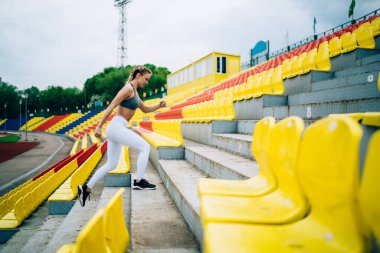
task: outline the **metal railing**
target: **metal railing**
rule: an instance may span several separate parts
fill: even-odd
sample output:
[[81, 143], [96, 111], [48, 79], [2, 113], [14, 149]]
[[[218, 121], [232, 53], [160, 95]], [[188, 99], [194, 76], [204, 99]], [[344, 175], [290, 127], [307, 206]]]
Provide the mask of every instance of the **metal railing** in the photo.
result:
[[[310, 36], [306, 38], [292, 44], [288, 46], [278, 50], [271, 53], [269, 53], [269, 58], [268, 60], [276, 57], [284, 53], [291, 51], [308, 43], [317, 40], [335, 32], [343, 29], [352, 25], [353, 24], [361, 22], [363, 20], [369, 19], [371, 17], [380, 14], [380, 8], [367, 14], [359, 18], [348, 21], [342, 24], [328, 30], [324, 32]], [[248, 68], [252, 66], [250, 62], [246, 62], [241, 65], [241, 67], [243, 70]]]

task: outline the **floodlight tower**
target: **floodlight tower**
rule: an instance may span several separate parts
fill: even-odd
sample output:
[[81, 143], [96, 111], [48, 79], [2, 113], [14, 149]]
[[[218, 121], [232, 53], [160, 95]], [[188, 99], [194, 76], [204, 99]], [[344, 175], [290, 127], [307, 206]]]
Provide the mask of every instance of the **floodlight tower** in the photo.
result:
[[119, 8], [119, 23], [118, 44], [118, 50], [117, 63], [118, 67], [124, 67], [127, 59], [127, 49], [126, 42], [127, 38], [126, 21], [126, 6], [127, 4], [132, 2], [132, 0], [114, 0], [114, 6], [118, 8]]

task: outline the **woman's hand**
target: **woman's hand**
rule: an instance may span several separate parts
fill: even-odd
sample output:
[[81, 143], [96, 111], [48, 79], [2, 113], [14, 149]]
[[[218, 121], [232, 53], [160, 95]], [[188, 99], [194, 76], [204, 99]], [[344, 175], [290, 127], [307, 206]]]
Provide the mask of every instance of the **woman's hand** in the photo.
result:
[[166, 101], [160, 101], [159, 106], [161, 108], [166, 107]]
[[100, 138], [102, 135], [101, 127], [98, 125], [95, 130], [95, 137]]

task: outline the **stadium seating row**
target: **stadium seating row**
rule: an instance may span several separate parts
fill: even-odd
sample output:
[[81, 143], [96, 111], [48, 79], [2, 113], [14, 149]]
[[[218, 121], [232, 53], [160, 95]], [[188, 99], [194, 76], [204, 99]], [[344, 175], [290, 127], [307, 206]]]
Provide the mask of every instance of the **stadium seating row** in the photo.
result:
[[166, 121], [162, 120], [160, 121], [141, 121], [139, 127], [133, 127], [133, 130], [139, 134], [151, 144], [154, 148], [163, 147], [178, 147], [183, 144], [183, 140], [181, 132], [181, 120], [174, 120]]
[[73, 253], [100, 252], [98, 253], [107, 252], [119, 253], [126, 252], [130, 241], [128, 229], [127, 229], [124, 217], [122, 201], [122, 195], [125, 190], [121, 188], [113, 197], [104, 209], [100, 209], [91, 219], [81, 231], [77, 238], [77, 242], [74, 246], [73, 244], [63, 245], [56, 253]]
[[81, 164], [79, 168], [72, 172], [71, 176], [68, 177], [64, 182], [60, 184], [59, 188], [49, 197], [48, 201], [71, 201], [77, 196], [78, 192], [77, 186], [85, 183], [85, 182], [96, 166], [102, 157], [102, 156], [106, 150], [107, 141], [103, 143], [100, 147], [98, 143], [94, 144], [85, 152], [90, 155], [88, 159], [82, 159], [80, 156], [78, 159], [78, 164]]
[[[379, 205], [373, 202], [375, 194], [379, 194], [376, 189], [373, 177], [380, 173], [376, 168], [380, 161], [376, 153], [380, 146], [380, 131], [375, 132], [369, 145], [360, 192], [358, 188], [359, 176], [359, 149], [362, 130], [357, 121], [364, 121], [372, 126], [378, 124], [379, 114], [368, 113], [359, 115], [333, 116], [318, 121], [309, 126], [303, 134], [303, 121], [297, 117], [289, 117], [274, 125], [274, 118], [263, 118], [255, 129], [254, 137], [261, 133], [265, 136], [255, 137], [253, 145], [256, 146], [260, 143], [266, 152], [255, 151], [260, 166], [266, 174], [260, 174], [255, 184], [255, 179], [250, 179], [243, 183], [232, 181], [228, 183], [224, 180], [202, 179], [199, 183], [199, 194], [201, 201], [201, 217], [204, 230], [204, 247], [206, 252], [292, 252], [297, 248], [310, 252], [365, 252], [368, 248], [368, 227], [372, 228], [379, 242], [379, 224], [375, 217], [380, 212]], [[356, 197], [359, 193], [361, 213], [359, 213]], [[367, 223], [365, 226], [360, 218], [366, 216]], [[242, 187], [249, 184], [248, 188]]]
[[123, 146], [123, 152], [121, 152], [119, 160], [117, 165], [115, 169], [107, 173], [111, 174], [125, 174], [130, 172], [130, 168], [131, 168], [130, 164], [129, 147], [127, 146]]
[[27, 124], [25, 124], [22, 126], [21, 127], [19, 130], [25, 130], [27, 125], [29, 130], [30, 128], [31, 130], [31, 126], [32, 127], [36, 124], [42, 121], [43, 119], [44, 121], [44, 117], [35, 117], [31, 118], [28, 122], [27, 120]]
[[[95, 145], [86, 151], [81, 150], [73, 156], [69, 156], [37, 175], [31, 180], [28, 181], [17, 188], [6, 194], [0, 199], [0, 229], [16, 228], [53, 192], [79, 167], [83, 171], [82, 167], [86, 167], [93, 159], [89, 163], [88, 161], [93, 156], [92, 154], [98, 146]], [[27, 195], [28, 193], [36, 192], [34, 194]]]
[[330, 71], [331, 67], [330, 58], [340, 54], [349, 52], [359, 48], [371, 49], [375, 48], [375, 42], [374, 37], [379, 34], [379, 18], [371, 20], [365, 20], [361, 23], [352, 25], [334, 33], [326, 36], [289, 52], [252, 68], [242, 72], [236, 76], [221, 82], [213, 87], [191, 97], [187, 98], [185, 102], [181, 102], [172, 106], [171, 110], [167, 112], [161, 113], [155, 115], [155, 119], [172, 119], [179, 118], [178, 109], [195, 104], [226, 96], [232, 96], [234, 101], [238, 101], [255, 97], [259, 97], [264, 94], [280, 95], [284, 94], [284, 89], [283, 80], [289, 78], [305, 74], [311, 71]]

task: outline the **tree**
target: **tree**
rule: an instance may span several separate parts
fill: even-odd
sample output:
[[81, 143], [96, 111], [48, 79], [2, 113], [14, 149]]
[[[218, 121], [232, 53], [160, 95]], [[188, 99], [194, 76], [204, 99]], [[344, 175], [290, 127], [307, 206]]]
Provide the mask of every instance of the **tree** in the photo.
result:
[[[3, 118], [5, 114], [5, 110], [6, 110], [6, 117], [9, 118], [13, 118], [13, 115], [18, 115], [19, 111], [19, 99], [21, 98], [18, 92], [17, 87], [14, 86], [4, 82], [0, 82], [0, 104], [1, 108], [0, 110], [2, 113], [0, 116], [0, 118]], [[6, 108], [4, 107], [5, 103], [6, 104]]]
[[[114, 98], [117, 93], [125, 84], [130, 74], [135, 67], [129, 65], [124, 68], [118, 68], [110, 67], [106, 68], [101, 72], [86, 80], [84, 87], [89, 101], [95, 102], [102, 99], [102, 102], [110, 101]], [[148, 96], [146, 98], [151, 97], [148, 95], [152, 94], [152, 96], [156, 95], [156, 90], [158, 95], [165, 91], [164, 85], [166, 84], [166, 76], [171, 72], [165, 67], [157, 67], [152, 64], [145, 64], [144, 66], [148, 67], [152, 71], [153, 75], [149, 81], [149, 85], [143, 88], [138, 90], [140, 96], [143, 100], [143, 95], [144, 91]], [[96, 99], [91, 99], [94, 95]]]

